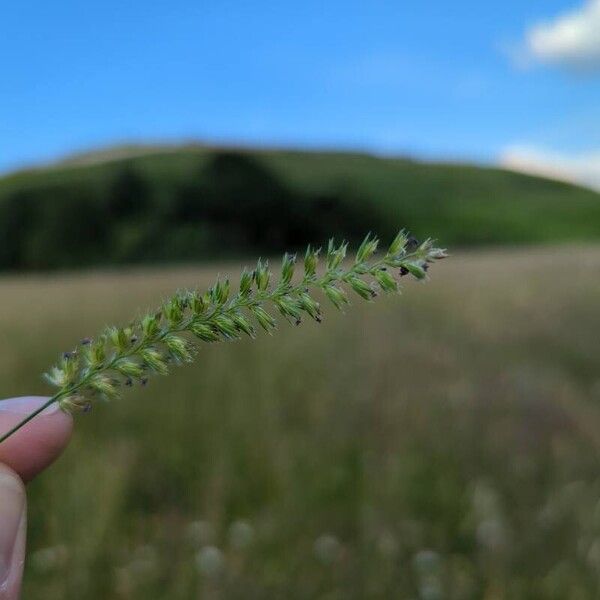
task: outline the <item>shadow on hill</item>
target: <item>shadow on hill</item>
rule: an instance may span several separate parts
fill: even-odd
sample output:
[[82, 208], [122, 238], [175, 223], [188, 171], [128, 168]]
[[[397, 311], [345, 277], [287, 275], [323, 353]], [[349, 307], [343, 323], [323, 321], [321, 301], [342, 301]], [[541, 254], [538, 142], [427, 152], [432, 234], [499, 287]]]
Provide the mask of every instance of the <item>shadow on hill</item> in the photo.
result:
[[377, 212], [369, 208], [369, 203], [341, 186], [329, 193], [301, 193], [290, 188], [273, 172], [251, 155], [233, 152], [218, 152], [198, 167], [191, 178], [169, 190], [152, 189], [142, 174], [129, 164], [120, 167], [105, 185], [47, 185], [15, 192], [0, 205], [0, 268], [13, 270], [38, 269], [163, 260], [191, 260], [250, 252], [268, 253], [300, 248], [309, 243], [323, 243], [331, 235], [353, 241], [370, 229], [377, 229]]

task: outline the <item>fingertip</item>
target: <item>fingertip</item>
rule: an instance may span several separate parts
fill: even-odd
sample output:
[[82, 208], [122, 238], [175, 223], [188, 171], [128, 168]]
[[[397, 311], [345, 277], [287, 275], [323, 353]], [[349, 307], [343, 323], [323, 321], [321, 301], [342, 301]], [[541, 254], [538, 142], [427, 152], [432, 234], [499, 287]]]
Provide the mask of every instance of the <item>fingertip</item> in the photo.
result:
[[19, 593], [23, 569], [25, 550], [26, 530], [26, 497], [23, 483], [19, 476], [7, 466], [0, 464], [0, 598], [15, 599], [19, 597]]
[[[60, 454], [68, 443], [72, 432], [73, 423], [71, 415], [61, 410], [55, 402], [24, 426], [12, 436], [0, 444], [0, 461], [13, 469], [26, 482], [53, 462]], [[29, 414], [40, 408], [50, 398], [30, 396], [0, 401], [0, 432], [8, 431]]]

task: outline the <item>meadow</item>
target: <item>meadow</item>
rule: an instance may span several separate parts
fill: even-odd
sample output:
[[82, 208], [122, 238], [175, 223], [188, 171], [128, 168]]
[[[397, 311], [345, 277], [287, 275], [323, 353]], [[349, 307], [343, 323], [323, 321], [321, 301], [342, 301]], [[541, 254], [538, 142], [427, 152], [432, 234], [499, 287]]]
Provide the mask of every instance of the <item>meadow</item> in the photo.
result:
[[[462, 252], [434, 267], [429, 284], [407, 283], [402, 296], [382, 299], [371, 305], [356, 301], [345, 316], [328, 309], [323, 325], [284, 326], [272, 337], [203, 347], [196, 364], [132, 392], [123, 400], [78, 416], [74, 440], [62, 459], [30, 486], [30, 547], [23, 598], [51, 600], [236, 598], [405, 599], [593, 599], [600, 593], [600, 285], [600, 246], [563, 246], [559, 247]], [[44, 394], [48, 391], [37, 375], [53, 363], [58, 353], [107, 324], [126, 322], [138, 308], [152, 307], [177, 287], [208, 285], [217, 272], [236, 276], [237, 264], [0, 277], [1, 396]]]

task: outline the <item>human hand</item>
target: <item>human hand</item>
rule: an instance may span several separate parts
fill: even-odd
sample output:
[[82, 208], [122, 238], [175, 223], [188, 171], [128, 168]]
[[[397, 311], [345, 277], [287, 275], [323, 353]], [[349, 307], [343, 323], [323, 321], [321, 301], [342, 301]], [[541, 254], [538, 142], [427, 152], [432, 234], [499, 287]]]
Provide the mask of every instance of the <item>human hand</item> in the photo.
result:
[[[0, 600], [18, 600], [25, 557], [26, 531], [26, 498], [24, 484], [54, 461], [67, 444], [71, 434], [72, 426], [71, 416], [60, 410], [57, 404], [53, 404], [13, 436], [0, 444]], [[25, 416], [39, 407], [49, 399], [42, 397], [23, 397], [0, 401], [0, 435], [11, 428]]]

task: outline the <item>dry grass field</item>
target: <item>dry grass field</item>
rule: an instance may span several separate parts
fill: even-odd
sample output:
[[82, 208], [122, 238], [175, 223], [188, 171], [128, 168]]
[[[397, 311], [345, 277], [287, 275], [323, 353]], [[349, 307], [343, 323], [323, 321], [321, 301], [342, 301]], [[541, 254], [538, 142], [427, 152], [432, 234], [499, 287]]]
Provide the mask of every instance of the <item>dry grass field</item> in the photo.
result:
[[[89, 414], [79, 416], [73, 443], [62, 459], [30, 487], [30, 550], [24, 594], [27, 600], [320, 598], [329, 600], [362, 598], [439, 599], [594, 599], [600, 592], [600, 247], [561, 247], [462, 254], [435, 266], [429, 284], [408, 283], [401, 298], [382, 299], [369, 307], [358, 301], [342, 316], [329, 309], [323, 325], [283, 326], [275, 336], [202, 348], [197, 364], [131, 393], [122, 402], [98, 406]], [[138, 308], [152, 307], [176, 287], [204, 285], [219, 271], [236, 277], [238, 266], [222, 265], [213, 269], [174, 269], [0, 278], [1, 396], [47, 393], [39, 375], [64, 350], [104, 325], [127, 320]]]

